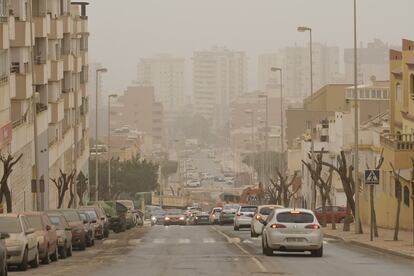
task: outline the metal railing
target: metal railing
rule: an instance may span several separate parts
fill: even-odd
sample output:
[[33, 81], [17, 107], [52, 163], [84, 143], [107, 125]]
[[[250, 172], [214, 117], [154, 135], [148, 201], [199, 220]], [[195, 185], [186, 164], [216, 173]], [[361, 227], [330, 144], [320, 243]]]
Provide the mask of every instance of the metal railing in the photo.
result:
[[391, 134], [387, 134], [385, 135], [381, 135], [380, 140], [381, 144], [396, 151], [414, 151], [414, 134], [397, 134], [393, 135]]

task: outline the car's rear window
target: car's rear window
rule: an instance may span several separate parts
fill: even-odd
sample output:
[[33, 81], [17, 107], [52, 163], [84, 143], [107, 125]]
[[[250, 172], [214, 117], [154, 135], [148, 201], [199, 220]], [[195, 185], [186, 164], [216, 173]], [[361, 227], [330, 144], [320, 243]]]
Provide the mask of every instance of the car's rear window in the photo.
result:
[[70, 222], [76, 221], [80, 221], [81, 220], [77, 212], [75, 211], [62, 211], [62, 213], [66, 219]]
[[244, 207], [241, 207], [240, 211], [243, 212], [255, 212], [257, 208], [258, 207], [252, 206], [248, 206]]
[[60, 219], [62, 218], [58, 216], [54, 216], [53, 215], [49, 216], [49, 218], [52, 223], [53, 224], [60, 230], [65, 228], [64, 222]]
[[264, 207], [260, 209], [259, 213], [262, 215], [269, 215], [273, 209], [273, 208], [268, 207]]
[[314, 217], [312, 214], [300, 212], [296, 213], [296, 212], [285, 212], [281, 213], [278, 213], [276, 217], [278, 222], [285, 223], [311, 223], [314, 221]]
[[19, 219], [14, 217], [3, 217], [1, 218], [0, 219], [0, 232], [11, 233], [21, 233], [22, 231], [21, 225]]
[[180, 215], [182, 214], [182, 210], [176, 209], [170, 209], [165, 212], [169, 215]]
[[31, 228], [35, 229], [36, 231], [43, 230], [43, 224], [40, 216], [26, 216], [28, 222]]

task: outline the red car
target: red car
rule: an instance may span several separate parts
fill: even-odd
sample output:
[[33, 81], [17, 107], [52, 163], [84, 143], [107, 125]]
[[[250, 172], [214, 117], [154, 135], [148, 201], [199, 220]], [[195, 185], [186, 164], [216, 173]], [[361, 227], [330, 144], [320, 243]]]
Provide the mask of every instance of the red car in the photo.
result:
[[[347, 208], [344, 206], [326, 206], [325, 217], [326, 215], [326, 220], [327, 224], [332, 222], [332, 217], [334, 217], [336, 223], [343, 223], [345, 220], [346, 215], [347, 217]], [[317, 218], [320, 223], [323, 221], [323, 216], [322, 207], [320, 207], [315, 210], [315, 214]], [[351, 216], [352, 217], [352, 221], [350, 222], [353, 222], [353, 217]]]

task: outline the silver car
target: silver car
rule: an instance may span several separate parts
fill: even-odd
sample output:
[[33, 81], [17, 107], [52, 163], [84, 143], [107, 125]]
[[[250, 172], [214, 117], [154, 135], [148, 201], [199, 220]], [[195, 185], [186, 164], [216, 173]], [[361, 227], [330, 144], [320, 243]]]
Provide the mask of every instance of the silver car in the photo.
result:
[[318, 257], [322, 257], [323, 253], [323, 233], [316, 217], [311, 210], [303, 209], [281, 208], [283, 209], [274, 209], [269, 215], [266, 220], [260, 221], [264, 224], [262, 240], [262, 245], [263, 255], [272, 256], [274, 251], [300, 252], [310, 251], [312, 256]]
[[234, 219], [234, 230], [238, 232], [240, 228], [250, 228], [251, 226], [252, 219], [256, 211], [257, 207], [258, 206], [240, 206], [238, 210]]

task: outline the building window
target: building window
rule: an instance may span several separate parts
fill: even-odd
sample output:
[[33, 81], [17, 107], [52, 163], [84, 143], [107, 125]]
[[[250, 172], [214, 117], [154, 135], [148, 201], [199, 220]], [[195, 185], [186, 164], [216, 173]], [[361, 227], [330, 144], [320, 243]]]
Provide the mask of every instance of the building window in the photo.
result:
[[395, 93], [396, 101], [397, 103], [401, 103], [402, 102], [401, 87], [401, 86], [398, 82], [396, 85], [396, 95]]
[[8, 65], [8, 61], [7, 50], [1, 50], [0, 53], [0, 79], [2, 79], [8, 76], [9, 67]]
[[382, 97], [382, 95], [381, 90], [377, 90], [376, 93], [377, 93], [377, 97], [375, 98], [381, 99]]
[[411, 74], [410, 77], [410, 85], [411, 99], [413, 99], [414, 101], [414, 74]]
[[375, 90], [371, 90], [371, 98], [375, 98], [376, 97], [376, 93]]
[[405, 204], [408, 208], [410, 205], [410, 192], [408, 187], [406, 186], [404, 186], [403, 193], [403, 198], [404, 206]]
[[388, 99], [388, 91], [387, 90], [383, 90], [383, 97], [384, 99]]
[[371, 97], [368, 95], [370, 95], [369, 90], [365, 90], [365, 96], [363, 97], [367, 98]]

